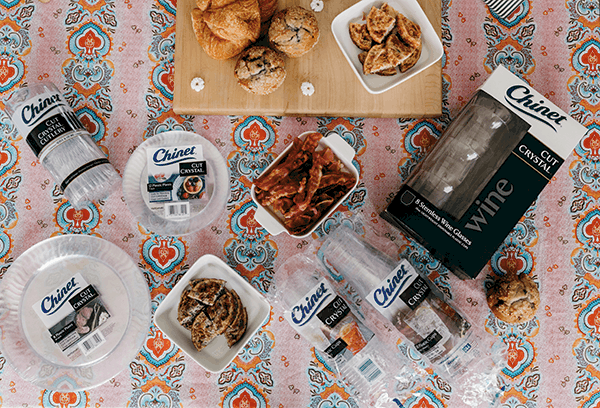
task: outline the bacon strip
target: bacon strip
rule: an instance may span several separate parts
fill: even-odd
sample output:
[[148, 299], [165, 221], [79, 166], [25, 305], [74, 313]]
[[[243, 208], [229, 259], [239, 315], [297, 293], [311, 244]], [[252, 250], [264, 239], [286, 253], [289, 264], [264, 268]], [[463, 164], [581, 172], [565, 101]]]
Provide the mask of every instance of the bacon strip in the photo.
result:
[[285, 159], [284, 159], [267, 174], [262, 175], [253, 183], [258, 187], [264, 190], [269, 190], [281, 180], [303, 164], [309, 159], [316, 148], [319, 141], [323, 136], [319, 133], [310, 133], [305, 139], [303, 143], [299, 138], [294, 139], [293, 144]]

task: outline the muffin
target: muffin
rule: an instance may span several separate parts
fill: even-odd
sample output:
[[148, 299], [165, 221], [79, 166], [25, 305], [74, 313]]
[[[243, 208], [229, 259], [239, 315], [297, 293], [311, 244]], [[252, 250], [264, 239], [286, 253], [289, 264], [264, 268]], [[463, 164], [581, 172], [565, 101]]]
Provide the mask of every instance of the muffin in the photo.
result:
[[317, 44], [320, 35], [317, 20], [315, 15], [311, 10], [307, 10], [299, 6], [294, 6], [280, 11], [274, 15], [268, 33], [269, 42], [272, 47], [277, 50], [292, 58], [297, 58], [307, 53]]
[[234, 75], [242, 88], [251, 93], [259, 95], [266, 95], [275, 91], [283, 82], [286, 76], [286, 72], [283, 59], [279, 53], [267, 47], [259, 46], [253, 46], [244, 51], [239, 57], [235, 67]]
[[538, 287], [534, 281], [526, 274], [521, 273], [517, 277], [512, 274], [499, 278], [489, 289], [487, 293], [487, 303], [494, 315], [499, 319], [511, 324], [526, 322], [533, 318], [539, 306], [540, 300]]

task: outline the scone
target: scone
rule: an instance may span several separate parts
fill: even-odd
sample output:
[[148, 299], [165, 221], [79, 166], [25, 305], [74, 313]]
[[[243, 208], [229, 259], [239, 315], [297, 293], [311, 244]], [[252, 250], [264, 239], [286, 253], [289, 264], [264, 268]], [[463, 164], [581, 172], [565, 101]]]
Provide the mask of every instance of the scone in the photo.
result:
[[517, 276], [511, 275], [499, 278], [489, 289], [487, 293], [487, 302], [491, 310], [497, 318], [511, 324], [525, 322], [531, 320], [534, 316], [539, 306], [540, 300], [538, 287], [534, 281], [526, 274], [521, 273]]
[[294, 6], [280, 11], [274, 15], [268, 33], [269, 42], [272, 47], [277, 50], [292, 58], [300, 57], [310, 51], [318, 42], [320, 35], [318, 24], [315, 14], [311, 10], [307, 10], [299, 6]]
[[258, 46], [254, 46], [249, 48], [240, 55], [236, 64], [234, 74], [240, 86], [251, 93], [259, 95], [266, 95], [275, 91], [285, 81], [286, 73], [283, 58], [275, 51], [267, 47]]
[[396, 19], [395, 12], [390, 11], [392, 10], [386, 3], [380, 8], [372, 7], [367, 17], [367, 27], [372, 39], [378, 43], [382, 43], [387, 35], [392, 31], [396, 23]]
[[421, 47], [421, 31], [420, 26], [407, 18], [401, 13], [397, 13], [396, 18], [396, 27], [401, 40], [414, 49]]
[[197, 0], [197, 8], [193, 9], [191, 13], [193, 30], [197, 40], [209, 56], [214, 59], [221, 60], [231, 58], [237, 55], [250, 44], [258, 39], [260, 28], [261, 19], [258, 0]]
[[350, 37], [355, 45], [362, 50], [367, 51], [372, 47], [373, 41], [371, 37], [367, 28], [366, 24], [354, 23], [349, 23], [349, 29]]

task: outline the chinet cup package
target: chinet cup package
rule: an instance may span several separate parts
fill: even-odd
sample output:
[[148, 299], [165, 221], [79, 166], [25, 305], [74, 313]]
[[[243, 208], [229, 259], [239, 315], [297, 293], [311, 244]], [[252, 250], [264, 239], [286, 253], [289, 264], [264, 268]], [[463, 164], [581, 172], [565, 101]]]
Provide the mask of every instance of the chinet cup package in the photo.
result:
[[475, 278], [511, 230], [559, 168], [585, 133], [587, 129], [500, 65], [479, 89], [458, 116], [445, 131], [436, 146], [415, 171], [380, 216], [405, 231], [425, 245], [429, 251], [461, 278]]
[[375, 246], [380, 241], [371, 242], [375, 237], [371, 236], [368, 242], [344, 223], [331, 232], [319, 251], [320, 257], [331, 275], [337, 281], [344, 282], [351, 287], [351, 292], [356, 292], [362, 301], [360, 307], [368, 322], [375, 321], [379, 315], [390, 323], [432, 364], [436, 371], [452, 386], [453, 394], [458, 396], [469, 405], [475, 407], [497, 403], [502, 390], [497, 377], [501, 368], [502, 351], [494, 345], [495, 339], [477, 327], [472, 326], [461, 311], [451, 304], [437, 287], [428, 277], [423, 275], [404, 256], [397, 260]]
[[300, 254], [288, 259], [275, 275], [275, 284], [270, 293], [272, 304], [281, 306], [285, 318], [292, 327], [315, 347], [318, 352], [331, 361], [331, 365], [337, 370], [339, 376], [362, 405], [381, 407], [400, 407], [413, 395], [411, 390], [416, 389], [427, 374], [426, 371], [382, 341], [366, 324], [350, 303], [338, 294], [333, 283], [326, 275], [317, 259]]

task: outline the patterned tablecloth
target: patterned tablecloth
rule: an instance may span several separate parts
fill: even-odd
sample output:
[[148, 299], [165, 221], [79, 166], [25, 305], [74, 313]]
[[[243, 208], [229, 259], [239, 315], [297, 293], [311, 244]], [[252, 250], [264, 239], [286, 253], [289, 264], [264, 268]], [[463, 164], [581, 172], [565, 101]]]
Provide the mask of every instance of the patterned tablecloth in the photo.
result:
[[[327, 231], [320, 228], [307, 240], [268, 235], [253, 219], [254, 209], [249, 192], [252, 179], [297, 135], [308, 130], [337, 131], [354, 147], [361, 170], [361, 185], [327, 223], [331, 226], [344, 217], [361, 212], [368, 222], [377, 222], [376, 217], [451, 120], [498, 64], [505, 65], [590, 130], [476, 280], [463, 282], [432, 259], [429, 265], [430, 276], [474, 322], [504, 343], [509, 355], [501, 377], [507, 388], [501, 402], [503, 407], [600, 407], [600, 9], [596, 0], [524, 1], [506, 20], [493, 15], [481, 0], [442, 0], [443, 82], [443, 117], [428, 120], [310, 117], [178, 116], [172, 111], [176, 8], [176, 0], [0, 0], [0, 95], [3, 99], [19, 86], [39, 80], [51, 80], [66, 94], [77, 114], [121, 174], [135, 147], [157, 133], [175, 129], [197, 132], [213, 142], [226, 159], [231, 172], [231, 195], [225, 212], [204, 231], [184, 237], [157, 236], [136, 224], [118, 190], [105, 201], [75, 212], [4, 113], [0, 115], [2, 130], [0, 149], [0, 276], [10, 272], [11, 263], [36, 242], [61, 234], [93, 234], [117, 244], [137, 262], [148, 283], [154, 310], [182, 275], [203, 254], [212, 253], [224, 260], [260, 291], [266, 292], [282, 260], [321, 240]], [[88, 407], [203, 406], [252, 407], [337, 407], [356, 406], [340, 383], [318, 361], [308, 342], [299, 337], [275, 310], [270, 319], [230, 365], [219, 374], [207, 373], [152, 324], [138, 357], [108, 383], [90, 390], [63, 394], [34, 387], [20, 378], [0, 354], [0, 406]], [[486, 279], [510, 270], [530, 274], [541, 288], [541, 306], [534, 321], [520, 325], [503, 325], [489, 312], [484, 295]], [[424, 390], [406, 405], [412, 408], [460, 407], [464, 405], [443, 382], [435, 381], [433, 373]], [[408, 251], [424, 251], [409, 242]]]

